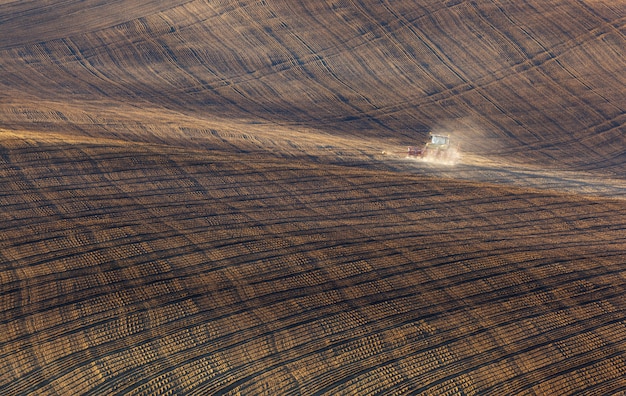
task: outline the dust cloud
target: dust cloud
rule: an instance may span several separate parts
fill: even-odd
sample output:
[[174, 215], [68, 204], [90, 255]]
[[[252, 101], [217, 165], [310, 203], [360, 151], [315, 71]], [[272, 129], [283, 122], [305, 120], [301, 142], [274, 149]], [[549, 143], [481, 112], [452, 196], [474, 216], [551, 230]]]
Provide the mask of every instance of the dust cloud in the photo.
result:
[[[437, 135], [444, 135], [449, 136], [450, 142], [450, 149], [444, 156], [437, 153], [429, 153], [422, 157], [417, 157], [407, 156], [407, 160], [443, 165], [455, 165], [461, 163], [492, 163], [493, 161], [486, 159], [495, 157], [497, 153], [502, 151], [505, 147], [500, 141], [498, 133], [481, 126], [469, 117], [439, 121], [429, 131], [430, 134]], [[425, 135], [421, 140], [413, 143], [414, 146], [421, 147], [425, 144], [428, 138]]]
[[492, 155], [503, 150], [504, 146], [500, 141], [498, 133], [480, 125], [470, 118], [461, 118], [457, 119], [441, 121], [432, 127], [431, 133], [436, 134], [445, 134], [450, 136], [451, 143], [465, 158], [466, 155], [476, 155], [480, 156], [487, 155]]

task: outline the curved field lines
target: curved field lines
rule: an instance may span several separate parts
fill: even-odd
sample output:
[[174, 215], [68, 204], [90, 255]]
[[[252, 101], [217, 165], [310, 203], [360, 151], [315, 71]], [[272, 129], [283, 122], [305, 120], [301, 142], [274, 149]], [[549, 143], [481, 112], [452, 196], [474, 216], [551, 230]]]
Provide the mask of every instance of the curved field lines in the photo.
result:
[[[338, 134], [419, 138], [442, 122], [459, 121], [462, 134], [470, 122], [509, 149], [500, 155], [520, 157], [521, 161], [583, 167], [600, 162], [602, 169], [612, 165], [604, 158], [618, 154], [623, 143], [624, 103], [624, 4], [610, 6], [561, 3], [557, 6], [531, 3], [519, 6], [510, 2], [433, 2], [416, 5], [412, 2], [375, 3], [364, 1], [310, 4], [291, 1], [241, 4], [197, 1], [175, 4], [126, 21], [48, 39], [17, 16], [24, 26], [5, 25], [7, 29], [24, 38], [21, 46], [6, 38], [0, 44], [6, 93], [18, 86], [21, 96], [28, 93], [40, 99], [119, 101], [155, 105], [195, 114], [219, 115], [318, 128]], [[603, 135], [611, 143], [598, 147], [585, 139]], [[145, 5], [126, 1], [140, 10]], [[479, 144], [467, 148], [481, 152]], [[526, 156], [527, 147], [534, 149]]]
[[84, 140], [67, 141], [39, 136], [21, 137], [3, 136], [2, 166], [3, 228], [2, 235], [2, 390], [6, 395], [26, 392], [127, 393], [264, 393], [356, 393], [460, 390], [496, 394], [516, 392], [559, 393], [585, 388], [615, 391], [624, 386], [625, 351], [623, 254], [626, 249], [624, 201], [594, 199], [376, 171], [298, 163], [264, 156], [242, 157], [158, 146]]
[[[310, 1], [155, 0], [0, 2], [0, 395], [132, 394], [443, 394], [618, 394], [626, 392], [626, 178], [626, 73], [625, 2], [621, 0], [541, 1], [338, 0]], [[404, 158], [407, 145], [419, 145], [429, 132], [448, 133], [463, 153], [455, 166]]]

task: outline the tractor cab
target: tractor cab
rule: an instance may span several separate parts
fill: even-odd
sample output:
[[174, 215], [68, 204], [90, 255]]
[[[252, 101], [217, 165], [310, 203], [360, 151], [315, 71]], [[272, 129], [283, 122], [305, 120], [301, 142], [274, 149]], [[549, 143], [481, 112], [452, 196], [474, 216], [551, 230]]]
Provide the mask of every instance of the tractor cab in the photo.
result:
[[433, 148], [438, 147], [436, 148], [441, 148], [449, 146], [449, 136], [445, 135], [441, 135], [431, 134], [430, 136], [430, 140], [427, 144]]

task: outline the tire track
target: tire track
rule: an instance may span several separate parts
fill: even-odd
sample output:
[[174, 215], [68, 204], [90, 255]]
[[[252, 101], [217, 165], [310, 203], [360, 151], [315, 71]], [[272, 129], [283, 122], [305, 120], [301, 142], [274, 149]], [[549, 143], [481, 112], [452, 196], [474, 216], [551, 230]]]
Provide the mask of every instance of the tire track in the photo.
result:
[[[32, 369], [1, 385], [5, 392], [45, 391], [64, 384], [91, 393], [176, 389], [191, 393], [236, 390], [259, 392], [258, 386], [281, 378], [275, 389], [308, 389], [312, 393], [335, 389], [411, 389], [410, 373], [418, 367], [404, 363], [423, 354], [438, 356], [420, 376], [434, 387], [465, 375], [479, 376], [484, 367], [507, 365], [513, 355], [519, 359], [544, 346], [539, 339], [566, 341], [599, 331], [624, 318], [620, 302], [624, 223], [619, 200], [576, 200], [574, 195], [557, 195], [470, 183], [431, 179], [384, 172], [293, 163], [269, 157], [260, 162], [249, 158], [153, 146], [116, 146], [51, 144], [41, 145], [14, 142], [4, 162], [29, 179], [21, 194], [1, 192], [6, 204], [38, 191], [40, 203], [66, 201], [72, 185], [85, 185], [79, 200], [111, 202], [108, 206], [93, 205], [74, 213], [72, 205], [58, 205], [59, 219], [50, 218], [44, 228], [49, 236], [19, 232], [15, 238], [3, 238], [3, 259], [19, 245], [50, 244], [77, 223], [91, 234], [76, 246], [36, 247], [34, 253], [11, 260], [14, 280], [3, 284], [3, 309], [13, 336], [0, 339], [0, 352], [6, 362], [12, 360], [16, 351], [30, 344]], [[584, 308], [591, 319], [578, 321], [580, 336], [568, 330], [535, 330], [536, 337], [520, 338], [503, 350], [498, 340], [522, 321], [548, 325], [551, 312]], [[182, 379], [182, 372], [204, 362], [210, 355], [227, 364], [215, 375], [203, 378], [195, 368], [196, 384]], [[419, 320], [438, 330], [414, 345], [395, 338]], [[26, 275], [28, 266], [47, 261], [73, 263], [74, 271]], [[466, 342], [486, 345], [482, 357], [463, 358]], [[328, 371], [319, 362], [323, 355], [353, 361]], [[24, 206], [13, 215], [35, 225], [34, 207]], [[390, 382], [366, 385], [361, 374], [380, 369], [380, 378]], [[108, 380], [90, 383], [85, 368], [96, 367]], [[90, 250], [115, 260], [80, 260]], [[68, 350], [54, 345], [67, 345], [79, 337], [85, 341], [84, 347]], [[89, 220], [91, 213], [117, 214], [105, 222]], [[582, 352], [579, 365], [598, 365], [593, 356]], [[306, 376], [286, 374], [306, 362], [309, 368]], [[518, 300], [544, 299], [545, 304], [511, 305]], [[598, 312], [598, 300], [614, 306], [612, 313]], [[344, 314], [361, 319], [346, 328]], [[392, 364], [401, 374], [388, 377], [385, 370]], [[514, 390], [529, 381], [502, 384]], [[542, 379], [552, 365], [533, 373]], [[61, 320], [77, 310], [85, 312], [79, 317]], [[45, 361], [45, 377], [34, 368]], [[37, 324], [38, 333], [19, 330]], [[44, 326], [46, 315], [61, 315]], [[465, 321], [473, 328], [449, 326]], [[199, 344], [190, 334], [205, 334]], [[475, 317], [490, 318], [478, 327]], [[59, 181], [47, 182], [51, 170]], [[257, 357], [252, 362], [244, 357], [251, 353]], [[324, 327], [335, 330], [323, 337]], [[607, 381], [616, 377], [604, 370]]]

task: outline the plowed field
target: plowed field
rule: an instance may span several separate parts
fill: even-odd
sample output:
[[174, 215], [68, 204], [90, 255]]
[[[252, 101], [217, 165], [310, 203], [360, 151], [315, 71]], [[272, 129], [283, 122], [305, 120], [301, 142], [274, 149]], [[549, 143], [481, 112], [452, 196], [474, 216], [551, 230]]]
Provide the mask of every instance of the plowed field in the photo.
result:
[[[565, 395], [626, 394], [626, 2], [622, 0], [513, 0], [184, 1], [134, 0], [0, 1], [0, 395], [300, 394]], [[461, 148], [462, 157], [454, 166], [405, 158], [406, 145], [420, 145], [430, 132], [448, 133]]]

